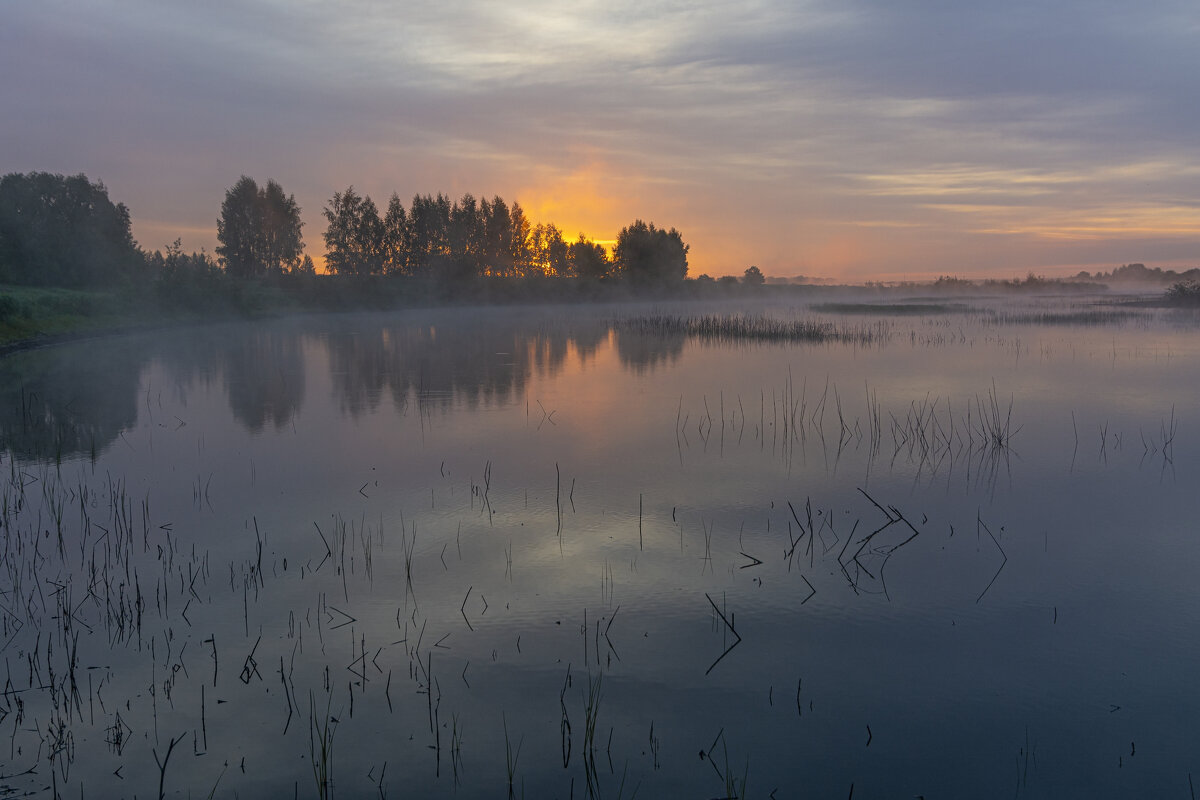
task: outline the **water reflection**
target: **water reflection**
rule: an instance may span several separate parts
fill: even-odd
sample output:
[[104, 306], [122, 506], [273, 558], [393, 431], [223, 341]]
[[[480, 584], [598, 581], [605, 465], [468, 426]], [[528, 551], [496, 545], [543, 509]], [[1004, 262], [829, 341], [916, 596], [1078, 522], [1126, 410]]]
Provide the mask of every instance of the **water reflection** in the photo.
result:
[[510, 316], [502, 322], [446, 313], [396, 321], [394, 316], [222, 326], [175, 332], [171, 335], [95, 341], [22, 353], [0, 361], [0, 444], [22, 458], [57, 456], [65, 458], [102, 452], [137, 421], [139, 387], [150, 364], [159, 365], [183, 403], [192, 392], [222, 385], [234, 419], [251, 434], [287, 427], [303, 409], [308, 372], [328, 366], [333, 394], [339, 413], [354, 418], [377, 412], [385, 401], [402, 413], [415, 398], [425, 407], [461, 405], [471, 409], [519, 403], [531, 377], [554, 378], [573, 362], [583, 367], [605, 348], [614, 346], [620, 365], [637, 374], [679, 361], [685, 337], [613, 331], [610, 322], [596, 318], [523, 323]]
[[[443, 406], [462, 404], [469, 408], [505, 405], [519, 401], [531, 376], [551, 378], [562, 372], [574, 352], [582, 364], [593, 358], [610, 337], [609, 325], [597, 321], [535, 326], [483, 326], [464, 319], [440, 319], [431, 324], [389, 326], [329, 332], [321, 339], [328, 351], [334, 394], [341, 412], [354, 417], [376, 411], [386, 394], [397, 409], [402, 411], [414, 396], [424, 405], [431, 403]], [[643, 354], [628, 363], [656, 363], [664, 358], [672, 343], [648, 341], [642, 345]]]
[[651, 372], [661, 366], [669, 366], [675, 364], [683, 353], [686, 335], [679, 331], [647, 332], [634, 329], [623, 329], [615, 332], [617, 354], [623, 366], [636, 374]]
[[259, 433], [268, 423], [279, 430], [292, 421], [300, 409], [304, 398], [304, 364], [300, 339], [296, 335], [259, 332], [243, 338], [224, 352], [225, 379], [230, 407], [235, 418], [253, 433]]
[[0, 360], [0, 450], [7, 449], [21, 459], [49, 458], [58, 459], [100, 452], [136, 423], [138, 415], [137, 395], [140, 375], [145, 362], [144, 355], [116, 348], [107, 359], [97, 360], [87, 346], [71, 345], [20, 353]]
[[[1119, 363], [1109, 336], [1033, 341], [1016, 361], [1003, 343], [873, 348], [705, 344], [614, 330], [604, 319], [553, 319], [517, 311], [285, 320], [109, 339], [3, 361], [4, 447], [41, 419], [40, 464], [21, 464], [0, 485], [4, 547], [0, 651], [22, 665], [6, 688], [13, 791], [33, 795], [53, 773], [68, 796], [115, 796], [156, 782], [257, 796], [296, 794], [312, 774], [314, 728], [336, 723], [339, 794], [387, 794], [383, 768], [415, 796], [490, 796], [507, 770], [530, 796], [619, 794], [630, 785], [651, 796], [733, 796], [726, 775], [768, 786], [807, 786], [816, 796], [969, 795], [979, 785], [1002, 785], [1035, 741], [1063, 743], [1029, 778], [1102, 796], [1168, 796], [1195, 749], [1192, 682], [1198, 555], [1188, 545], [1194, 508], [1197, 347], [1173, 337], [1170, 360], [1155, 357], [1153, 332], [1125, 334]], [[51, 433], [123, 439], [94, 462], [54, 468]], [[449, 412], [433, 426], [406, 406], [428, 402]], [[1141, 467], [1179, 463], [1179, 483]], [[594, 775], [591, 749], [614, 765]], [[183, 742], [167, 773], [163, 753]]]

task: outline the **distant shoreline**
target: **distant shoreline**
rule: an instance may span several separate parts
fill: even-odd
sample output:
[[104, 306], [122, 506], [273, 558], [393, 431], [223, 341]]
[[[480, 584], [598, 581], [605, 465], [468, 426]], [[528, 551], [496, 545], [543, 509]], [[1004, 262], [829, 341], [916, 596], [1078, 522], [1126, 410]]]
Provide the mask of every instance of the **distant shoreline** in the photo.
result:
[[[691, 279], [674, 285], [637, 287], [618, 282], [485, 278], [453, 285], [408, 277], [286, 276], [272, 281], [247, 281], [230, 278], [176, 296], [160, 297], [139, 288], [111, 291], [0, 286], [0, 333], [0, 357], [22, 351], [90, 338], [202, 323], [274, 318], [300, 313], [327, 313], [456, 307], [629, 302], [659, 302], [777, 300], [822, 300], [836, 296], [869, 299], [919, 298], [944, 299], [978, 296], [1111, 296], [1113, 301], [1148, 307], [1196, 307], [1187, 303], [1171, 302], [1166, 287], [1109, 285], [1083, 281], [1051, 279], [976, 282], [960, 280], [917, 283], [850, 285], [826, 284], [784, 284], [746, 285], [738, 282]], [[1145, 296], [1156, 291], [1164, 293], [1158, 298]]]

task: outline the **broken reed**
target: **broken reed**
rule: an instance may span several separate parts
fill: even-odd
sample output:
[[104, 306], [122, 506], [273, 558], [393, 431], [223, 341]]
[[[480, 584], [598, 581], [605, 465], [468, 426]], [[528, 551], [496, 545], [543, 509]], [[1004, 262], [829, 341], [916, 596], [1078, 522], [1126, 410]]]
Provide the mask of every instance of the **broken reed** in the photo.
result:
[[882, 343], [891, 337], [890, 325], [882, 321], [860, 325], [842, 325], [812, 319], [782, 320], [762, 316], [730, 315], [717, 314], [696, 316], [652, 315], [620, 319], [616, 324], [619, 329], [640, 333], [662, 335], [684, 335], [715, 342], [748, 341], [825, 343], [832, 342], [866, 345]]

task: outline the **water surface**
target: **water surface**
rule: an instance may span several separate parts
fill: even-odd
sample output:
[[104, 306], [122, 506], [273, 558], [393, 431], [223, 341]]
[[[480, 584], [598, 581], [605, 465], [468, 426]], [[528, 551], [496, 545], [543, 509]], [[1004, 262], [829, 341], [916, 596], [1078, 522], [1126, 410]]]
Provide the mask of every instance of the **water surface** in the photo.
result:
[[1150, 310], [1114, 312], [1079, 299], [1020, 302], [978, 297], [925, 310], [767, 307], [745, 313], [876, 328], [878, 338], [817, 343], [700, 338], [628, 324], [628, 318], [727, 312], [686, 306], [484, 309], [302, 318], [99, 339], [13, 355], [0, 362], [4, 548], [0, 624], [6, 673], [0, 711], [6, 793], [54, 789], [66, 796], [152, 796], [161, 779], [167, 796], [319, 795], [322, 764], [337, 796], [552, 796], [845, 797], [945, 796], [1184, 796], [1196, 765], [1197, 549], [1195, 543], [1199, 345], [1195, 319]]

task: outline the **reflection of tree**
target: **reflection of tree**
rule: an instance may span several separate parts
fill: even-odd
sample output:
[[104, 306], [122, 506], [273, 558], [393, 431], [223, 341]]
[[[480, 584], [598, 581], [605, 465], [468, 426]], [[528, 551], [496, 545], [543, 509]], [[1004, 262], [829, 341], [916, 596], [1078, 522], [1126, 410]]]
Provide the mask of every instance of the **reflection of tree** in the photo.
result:
[[616, 331], [616, 346], [618, 356], [623, 366], [638, 374], [648, 371], [652, 371], [660, 365], [674, 364], [681, 357], [687, 334], [680, 332], [644, 332], [636, 330], [624, 329]]
[[104, 451], [120, 434], [136, 425], [139, 411], [138, 394], [144, 366], [157, 361], [183, 403], [194, 387], [224, 386], [234, 418], [252, 432], [286, 426], [299, 412], [305, 396], [305, 342], [327, 346], [334, 397], [343, 413], [353, 416], [373, 412], [387, 396], [402, 413], [411, 401], [424, 407], [463, 404], [472, 408], [518, 402], [532, 377], [553, 378], [563, 370], [573, 351], [583, 361], [590, 359], [614, 336], [620, 364], [637, 373], [676, 361], [682, 355], [684, 336], [623, 330], [614, 334], [609, 323], [596, 319], [531, 320], [507, 309], [500, 312], [433, 313], [419, 318], [329, 321], [318, 339], [306, 338], [301, 328], [280, 324], [207, 327], [153, 339], [110, 340], [66, 345], [15, 354], [0, 360], [0, 449], [9, 448], [17, 457], [50, 459]]
[[423, 405], [463, 402], [471, 407], [507, 404], [520, 395], [531, 375], [554, 376], [562, 370], [572, 346], [585, 358], [594, 353], [607, 334], [607, 328], [600, 323], [576, 326], [534, 326], [495, 321], [474, 322], [467, 317], [443, 318], [435, 324], [389, 325], [366, 333], [334, 334], [327, 339], [335, 395], [343, 411], [355, 416], [376, 409], [386, 389], [397, 407], [404, 407], [412, 397]]
[[593, 325], [583, 327], [575, 332], [572, 338], [575, 348], [582, 363], [594, 358], [602, 343], [606, 341], [610, 333], [610, 328], [606, 325]]
[[9, 449], [16, 457], [54, 459], [101, 452], [125, 430], [134, 427], [138, 416], [137, 395], [141, 371], [149, 355], [134, 348], [108, 347], [87, 343], [53, 347], [15, 354], [0, 360], [0, 450]]
[[300, 336], [293, 331], [271, 332], [250, 332], [234, 341], [225, 352], [224, 369], [231, 410], [234, 416], [252, 432], [258, 433], [268, 422], [280, 429], [293, 419], [302, 405], [304, 394], [304, 364]]

